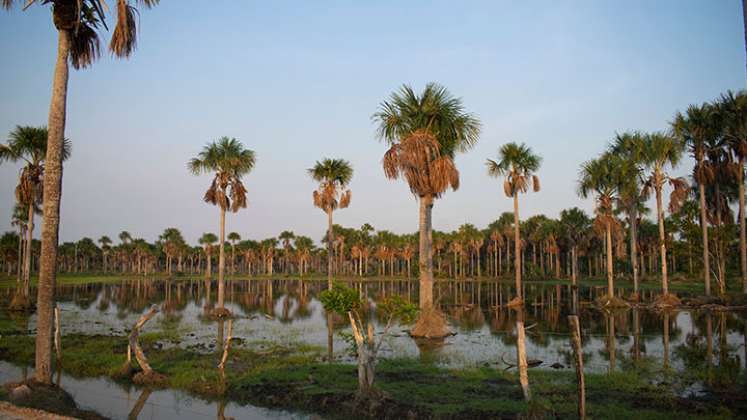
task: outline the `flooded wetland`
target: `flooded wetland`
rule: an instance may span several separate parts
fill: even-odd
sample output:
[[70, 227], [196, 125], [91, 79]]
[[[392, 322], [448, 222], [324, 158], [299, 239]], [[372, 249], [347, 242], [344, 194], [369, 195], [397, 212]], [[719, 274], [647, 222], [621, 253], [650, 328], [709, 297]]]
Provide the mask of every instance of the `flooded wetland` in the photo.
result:
[[[103, 282], [58, 286], [63, 358], [57, 380], [82, 408], [110, 418], [290, 418], [304, 418], [317, 413], [335, 418], [335, 414], [305, 404], [296, 404], [253, 396], [239, 397], [241, 386], [222, 381], [215, 368], [228, 333], [232, 337], [227, 376], [267, 370], [299, 367], [349, 369], [351, 380], [356, 359], [350, 324], [340, 316], [327, 314], [318, 297], [327, 282], [289, 278], [227, 281], [225, 307], [232, 313], [230, 333], [227, 320], [209, 316], [216, 299], [217, 282], [186, 278], [173, 280], [126, 278]], [[529, 283], [525, 287], [526, 348], [530, 381], [540, 377], [540, 382], [569, 381], [574, 371], [574, 359], [567, 316], [578, 306], [584, 367], [588, 375], [612, 378], [632, 374], [651, 387], [665, 384], [672, 398], [713, 400], [712, 384], [734, 387], [743, 380], [747, 353], [747, 312], [714, 306], [688, 307], [687, 294], [679, 293], [685, 304], [679, 310], [655, 311], [647, 303], [654, 300], [656, 291], [642, 291], [640, 303], [612, 311], [600, 309], [593, 302], [607, 291], [605, 287], [589, 285], [576, 288], [567, 283]], [[379, 358], [384, 381], [398, 369], [433, 369], [428, 375], [456, 371], [493, 372], [507, 382], [492, 390], [500, 394], [502, 387], [518, 393], [518, 385], [510, 383], [516, 364], [516, 312], [507, 306], [511, 293], [510, 284], [495, 281], [443, 280], [435, 282], [434, 299], [447, 317], [451, 336], [437, 340], [413, 339], [408, 333], [412, 325], [395, 324], [383, 338]], [[155, 304], [160, 311], [143, 327], [141, 339], [156, 370], [169, 371], [169, 363], [179, 364], [184, 376], [156, 389], [141, 387], [117, 377], [113, 368], [125, 360], [130, 329]], [[30, 349], [19, 349], [10, 341], [27, 340], [35, 335], [35, 314], [25, 315], [1, 309], [0, 375], [5, 383], [30, 376]], [[347, 282], [367, 303], [363, 311], [380, 335], [387, 321], [377, 309], [378, 303], [394, 295], [408, 302], [417, 302], [417, 281], [392, 279]], [[263, 390], [263, 384], [241, 379], [254, 391]], [[96, 349], [81, 350], [78, 345], [113, 352], [96, 357]], [[10, 302], [13, 288], [7, 288], [1, 301]], [[256, 368], [254, 358], [264, 359]], [[80, 360], [66, 362], [67, 355]], [[442, 413], [447, 418], [458, 411]]]

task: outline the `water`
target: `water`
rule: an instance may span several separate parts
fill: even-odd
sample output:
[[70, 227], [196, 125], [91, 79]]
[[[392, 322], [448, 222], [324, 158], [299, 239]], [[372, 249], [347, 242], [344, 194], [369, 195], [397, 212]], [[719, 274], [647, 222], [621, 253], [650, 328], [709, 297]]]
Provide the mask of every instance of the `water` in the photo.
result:
[[[77, 379], [62, 374], [59, 385], [71, 394], [80, 408], [94, 411], [103, 416], [114, 419], [128, 419], [132, 414], [132, 418], [147, 419], [202, 420], [215, 417], [220, 420], [231, 418], [256, 420], [263, 419], [305, 419], [309, 416], [278, 410], [272, 410], [227, 402], [208, 402], [175, 390], [141, 390], [134, 387], [124, 387], [109, 380], [100, 378]], [[0, 383], [12, 382], [33, 374], [33, 369], [24, 369], [6, 362], [0, 362]]]
[[[738, 370], [746, 368], [747, 344], [745, 313], [687, 310], [659, 313], [644, 309], [627, 309], [610, 314], [593, 308], [589, 303], [606, 292], [606, 287], [580, 288], [578, 295], [585, 369], [591, 373], [626, 369], [632, 362], [645, 361], [656, 368], [682, 372], [704, 361]], [[212, 351], [220, 340], [223, 325], [205, 316], [205, 309], [216, 301], [217, 284], [197, 279], [165, 281], [127, 279], [118, 283], [60, 286], [57, 294], [62, 312], [62, 333], [123, 335], [153, 303], [163, 310], [145, 326], [145, 332], [167, 330], [179, 337], [178, 342], [163, 342], [164, 346], [180, 346], [199, 351]], [[489, 366], [502, 369], [516, 360], [515, 314], [505, 306], [512, 292], [508, 284], [494, 282], [438, 281], [433, 296], [447, 315], [454, 335], [436, 343], [418, 343], [407, 335], [408, 325], [395, 325], [381, 350], [381, 357], [408, 357], [424, 359], [442, 366], [455, 368]], [[350, 329], [345, 319], [337, 319], [332, 332], [328, 329], [325, 313], [317, 297], [327, 282], [284, 280], [228, 281], [225, 306], [236, 316], [233, 335], [241, 339], [233, 345], [261, 350], [275, 344], [286, 346], [309, 345], [318, 348], [320, 354], [327, 354], [330, 332], [334, 359], [354, 364], [349, 346], [339, 333]], [[528, 283], [526, 289], [527, 356], [542, 362], [536, 369], [572, 369], [572, 356], [567, 318], [573, 291], [568, 285], [542, 285]], [[63, 377], [63, 385], [83, 406], [114, 418], [124, 418], [137, 400], [139, 391], [125, 390], [105, 379], [79, 380]], [[151, 393], [140, 418], [198, 418], [206, 415], [215, 416], [221, 405], [197, 400], [175, 391], [159, 391]], [[417, 300], [417, 282], [373, 280], [361, 283], [351, 283], [371, 304], [370, 315], [380, 331], [386, 322], [375, 310], [375, 302], [395, 294], [413, 302]], [[287, 417], [289, 413], [226, 404], [225, 412], [237, 418], [266, 418]], [[36, 319], [34, 315], [15, 324], [30, 334], [34, 333]], [[18, 377], [18, 369], [2, 362], [0, 369], [4, 379]], [[104, 404], [85, 389], [97, 390], [102, 400], [115, 399], [120, 403]], [[655, 297], [655, 292], [644, 292], [642, 298], [648, 302]], [[12, 291], [6, 290], [0, 301], [9, 302]], [[9, 316], [0, 308], [0, 318]]]

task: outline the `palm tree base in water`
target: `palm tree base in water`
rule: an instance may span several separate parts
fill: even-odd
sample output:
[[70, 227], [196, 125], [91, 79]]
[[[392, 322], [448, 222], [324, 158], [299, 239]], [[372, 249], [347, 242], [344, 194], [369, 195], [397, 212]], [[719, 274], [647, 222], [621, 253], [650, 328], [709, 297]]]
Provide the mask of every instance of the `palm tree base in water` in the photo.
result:
[[619, 298], [614, 296], [604, 295], [597, 299], [595, 302], [596, 305], [601, 308], [625, 308], [630, 306], [630, 304], [623, 300]]
[[632, 293], [628, 296], [627, 300], [631, 302], [638, 302], [640, 299], [640, 294], [635, 292], [633, 293]]
[[518, 297], [515, 297], [505, 305], [510, 308], [517, 308], [523, 306], [523, 302], [524, 303], [522, 299]]
[[152, 371], [148, 373], [144, 372], [139, 372], [133, 376], [133, 383], [140, 385], [145, 385], [158, 387], [160, 386], [164, 386], [168, 384], [168, 376]]
[[410, 332], [410, 336], [421, 338], [436, 339], [445, 337], [452, 334], [448, 328], [446, 319], [443, 313], [435, 308], [431, 307], [422, 310], [415, 325]]
[[670, 293], [666, 295], [662, 295], [656, 298], [653, 306], [656, 308], [666, 308], [675, 307], [681, 305], [680, 299], [675, 295]]
[[227, 318], [232, 316], [232, 314], [229, 309], [223, 308], [216, 308], [211, 311], [210, 315], [215, 318]]

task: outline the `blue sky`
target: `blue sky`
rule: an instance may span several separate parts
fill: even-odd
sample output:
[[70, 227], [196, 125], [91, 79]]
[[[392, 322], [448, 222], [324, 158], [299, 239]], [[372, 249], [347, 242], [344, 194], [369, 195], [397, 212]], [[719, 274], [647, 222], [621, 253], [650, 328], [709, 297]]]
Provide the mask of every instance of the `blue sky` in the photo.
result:
[[[376, 228], [408, 233], [417, 229], [417, 204], [404, 183], [385, 180], [380, 164], [386, 146], [376, 140], [372, 116], [380, 102], [405, 82], [420, 90], [429, 80], [443, 84], [483, 121], [483, 132], [476, 147], [455, 160], [461, 173], [461, 189], [446, 194], [434, 207], [434, 228], [449, 231], [468, 221], [482, 227], [512, 207], [498, 181], [487, 176], [484, 163], [505, 141], [525, 142], [544, 158], [539, 174], [543, 190], [521, 197], [521, 218], [540, 213], [555, 217], [563, 208], [578, 206], [591, 211], [592, 201], [579, 199], [574, 191], [580, 163], [598, 154], [618, 130], [665, 130], [675, 111], [745, 86], [745, 55], [741, 5], [737, 0], [478, 2], [351, 2], [229, 1], [163, 0], [157, 8], [141, 11], [138, 49], [130, 60], [115, 60], [107, 53], [90, 69], [70, 73], [67, 134], [75, 146], [64, 173], [61, 240], [117, 235], [122, 229], [152, 241], [165, 227], [179, 227], [191, 242], [204, 232], [218, 230], [218, 211], [200, 200], [210, 180], [188, 174], [186, 163], [205, 143], [224, 135], [236, 137], [257, 153], [257, 168], [245, 178], [251, 206], [228, 218], [228, 228], [247, 238], [266, 238], [287, 229], [319, 239], [325, 230], [326, 216], [312, 205], [311, 193], [315, 186], [304, 171], [318, 159], [332, 156], [350, 160], [354, 167], [352, 206], [335, 214], [336, 222], [353, 227], [369, 222]], [[0, 12], [0, 141], [17, 125], [46, 125], [56, 41], [48, 8], [36, 6], [25, 11]], [[18, 166], [2, 164], [0, 174], [0, 230], [8, 230]], [[676, 173], [689, 173], [688, 161]]]

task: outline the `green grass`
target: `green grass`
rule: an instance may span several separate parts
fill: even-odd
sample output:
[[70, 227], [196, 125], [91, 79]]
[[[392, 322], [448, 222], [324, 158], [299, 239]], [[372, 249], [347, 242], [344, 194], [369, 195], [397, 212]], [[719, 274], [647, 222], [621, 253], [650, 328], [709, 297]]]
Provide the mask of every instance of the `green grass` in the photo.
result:
[[[261, 352], [242, 348], [232, 348], [224, 382], [216, 368], [221, 352], [204, 353], [182, 348], [161, 348], [157, 343], [174, 339], [172, 332], [142, 335], [142, 344], [153, 368], [168, 377], [168, 387], [183, 390], [206, 399], [227, 398], [234, 401], [278, 408], [297, 409], [323, 413], [332, 417], [347, 417], [360, 414], [352, 403], [357, 387], [356, 366], [319, 362], [322, 349], [310, 347], [287, 347], [273, 346]], [[489, 368], [467, 369], [445, 369], [413, 359], [380, 360], [376, 369], [376, 386], [386, 397], [384, 405], [367, 414], [376, 417], [401, 417], [413, 412], [419, 416], [440, 418], [533, 416], [569, 418], [576, 414], [576, 376], [570, 372], [540, 371], [530, 370], [530, 383], [534, 397], [531, 405], [524, 402], [515, 374]], [[739, 413], [745, 399], [719, 398], [683, 399], [675, 395], [671, 381], [659, 381], [661, 373], [645, 367], [611, 374], [586, 374], [587, 408], [590, 418], [633, 418], [637, 419], [682, 418], [732, 418]], [[118, 376], [125, 361], [126, 337], [70, 335], [64, 337], [62, 366], [65, 373], [74, 377], [110, 377], [128, 386], [130, 379]], [[23, 365], [32, 365], [34, 360], [34, 337], [20, 335], [0, 340], [0, 359]], [[745, 381], [740, 381], [729, 392], [735, 395], [745, 395]]]

